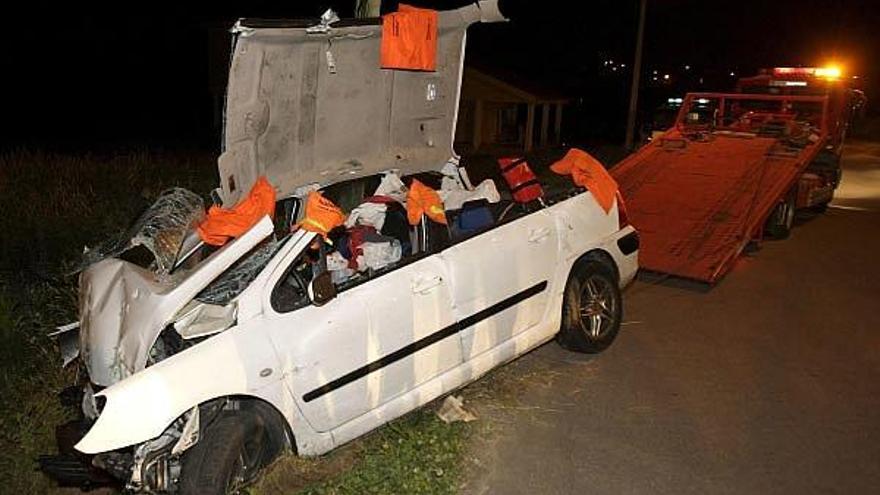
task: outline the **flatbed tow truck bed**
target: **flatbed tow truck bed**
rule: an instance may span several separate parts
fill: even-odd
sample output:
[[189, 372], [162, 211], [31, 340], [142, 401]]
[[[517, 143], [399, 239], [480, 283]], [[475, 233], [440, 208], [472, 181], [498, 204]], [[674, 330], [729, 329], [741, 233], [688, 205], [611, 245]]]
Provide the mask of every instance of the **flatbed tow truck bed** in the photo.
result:
[[[714, 284], [731, 268], [735, 260], [750, 240], [760, 238], [764, 223], [777, 204], [790, 192], [800, 176], [824, 145], [825, 100], [821, 97], [789, 97], [784, 103], [782, 98], [767, 96], [756, 97], [762, 102], [779, 102], [785, 107], [792, 99], [820, 104], [822, 109], [820, 124], [812, 129], [809, 139], [793, 144], [789, 135], [767, 136], [760, 132], [742, 132], [742, 125], [719, 130], [714, 126], [705, 130], [688, 129], [685, 123], [692, 106], [698, 101], [721, 100], [711, 119], [725, 121], [724, 112], [731, 113], [731, 102], [741, 102], [741, 95], [688, 94], [675, 127], [625, 159], [611, 170], [626, 202], [629, 218], [641, 235], [640, 264], [644, 269]], [[773, 119], [760, 117], [752, 110], [746, 122], [757, 120], [766, 127]], [[796, 122], [793, 118], [783, 117], [784, 121]]]

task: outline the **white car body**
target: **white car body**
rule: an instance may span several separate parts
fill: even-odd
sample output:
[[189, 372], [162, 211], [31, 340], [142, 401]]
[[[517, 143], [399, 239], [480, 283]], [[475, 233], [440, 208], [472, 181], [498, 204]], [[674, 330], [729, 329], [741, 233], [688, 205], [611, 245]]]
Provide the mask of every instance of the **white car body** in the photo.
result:
[[[156, 441], [170, 425], [204, 402], [228, 396], [264, 402], [284, 417], [299, 455], [320, 455], [482, 376], [483, 374], [553, 338], [560, 328], [565, 287], [575, 262], [587, 255], [598, 256], [613, 265], [620, 287], [628, 285], [637, 271], [637, 249], [622, 251], [619, 240], [633, 237], [634, 228], [620, 226], [616, 202], [607, 214], [587, 190], [570, 196], [340, 292], [323, 306], [309, 305], [281, 314], [272, 306], [272, 292], [292, 263], [314, 240], [316, 234], [301, 230], [289, 235], [255, 279], [224, 308], [196, 304], [193, 297], [239, 258], [273, 233], [273, 223], [266, 217], [247, 233], [222, 248], [183, 277], [160, 281], [149, 271], [112, 257], [87, 268], [81, 276], [81, 348], [93, 384], [104, 388], [96, 395], [100, 414], [75, 449], [92, 455]], [[336, 159], [350, 152], [342, 142], [322, 149], [319, 145], [308, 165], [299, 164], [303, 150], [286, 156], [279, 129], [303, 128], [301, 120], [286, 127], [273, 120], [289, 100], [260, 101], [270, 84], [239, 75], [254, 70], [268, 71], [266, 61], [280, 54], [272, 51], [287, 36], [304, 37], [302, 28], [252, 29], [242, 25], [230, 76], [226, 150], [220, 161], [223, 203], [234, 203], [258, 175], [267, 175], [283, 197], [299, 194], [300, 188], [311, 184], [325, 185], [350, 175], [369, 175], [390, 168], [413, 173], [459, 162], [451, 147], [463, 63], [464, 35], [468, 23], [499, 16], [492, 1], [442, 13], [438, 73], [388, 74], [388, 70], [375, 77], [399, 79], [392, 83], [406, 90], [405, 77], [426, 106], [414, 124], [391, 108], [392, 127], [417, 125], [420, 132], [392, 147], [372, 146], [356, 163]], [[171, 324], [184, 338], [201, 338], [199, 342], [152, 365], [148, 356], [160, 333]], [[376, 33], [376, 25], [337, 29], [335, 46], [363, 42], [358, 33]], [[330, 95], [338, 90], [322, 78], [334, 78], [320, 58], [317, 94], [325, 87]], [[335, 54], [336, 71], [348, 71], [349, 55], [363, 56], [359, 49]], [[352, 125], [342, 122], [351, 118], [322, 121], [320, 107], [316, 126]], [[220, 315], [216, 319], [191, 317], [194, 308]], [[263, 50], [264, 69], [254, 68], [253, 51]], [[355, 70], [359, 87], [374, 81]], [[433, 86], [439, 104], [429, 95], [425, 103], [424, 90]], [[366, 64], [371, 74], [378, 71], [373, 60]]]
[[[343, 292], [323, 307], [309, 306], [282, 315], [269, 304], [271, 291], [291, 262], [308, 246], [315, 234], [303, 232], [293, 236], [237, 300], [238, 323], [231, 328], [116, 383], [97, 394], [108, 399], [96, 423], [75, 448], [91, 455], [155, 439], [177, 418], [196, 405], [223, 396], [249, 396], [269, 402], [287, 419], [300, 455], [319, 455], [477, 378], [496, 367], [553, 338], [560, 328], [563, 291], [574, 262], [588, 252], [601, 252], [612, 259], [619, 272], [621, 288], [629, 283], [637, 272], [637, 252], [624, 255], [616, 242], [634, 231], [631, 227], [618, 230], [616, 210], [607, 215], [586, 192], [480, 235]], [[253, 230], [269, 235], [270, 225], [267, 218]], [[488, 311], [493, 315], [481, 319], [479, 313]]]

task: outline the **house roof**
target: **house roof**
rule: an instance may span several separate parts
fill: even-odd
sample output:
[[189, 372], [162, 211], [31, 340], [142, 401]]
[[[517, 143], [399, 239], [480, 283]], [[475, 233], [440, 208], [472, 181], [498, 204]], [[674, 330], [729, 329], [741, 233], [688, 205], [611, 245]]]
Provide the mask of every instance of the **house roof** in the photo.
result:
[[462, 99], [478, 99], [490, 101], [524, 103], [567, 103], [571, 99], [565, 96], [518, 75], [493, 70], [491, 75], [486, 69], [480, 69], [470, 66], [465, 66], [462, 88]]

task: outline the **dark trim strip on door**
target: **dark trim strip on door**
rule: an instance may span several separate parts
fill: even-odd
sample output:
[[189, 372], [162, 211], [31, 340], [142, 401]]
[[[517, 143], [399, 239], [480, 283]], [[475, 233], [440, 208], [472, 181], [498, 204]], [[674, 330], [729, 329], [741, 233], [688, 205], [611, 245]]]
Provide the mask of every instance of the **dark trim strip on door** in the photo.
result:
[[514, 306], [519, 303], [544, 291], [547, 287], [548, 281], [544, 281], [505, 299], [462, 320], [454, 323], [421, 339], [365, 365], [303, 395], [303, 401], [309, 402], [333, 391], [419, 351]]

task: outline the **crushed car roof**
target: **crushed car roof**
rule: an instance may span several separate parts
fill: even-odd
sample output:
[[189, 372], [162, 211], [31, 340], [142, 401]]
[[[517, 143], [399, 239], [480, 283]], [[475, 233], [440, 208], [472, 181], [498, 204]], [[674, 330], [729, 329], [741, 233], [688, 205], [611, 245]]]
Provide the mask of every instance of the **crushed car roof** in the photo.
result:
[[333, 22], [328, 29], [309, 29], [303, 21], [240, 20], [233, 29], [236, 39], [229, 75], [224, 132], [224, 151], [218, 163], [223, 203], [228, 205], [238, 200], [261, 174], [266, 176], [282, 196], [293, 194], [301, 185], [324, 184], [392, 169], [408, 173], [436, 169], [455, 154], [452, 147], [458, 106], [466, 28], [472, 23], [504, 20], [494, 0], [484, 0], [458, 9], [439, 12], [436, 71], [383, 70], [380, 66], [381, 25], [377, 20]]

